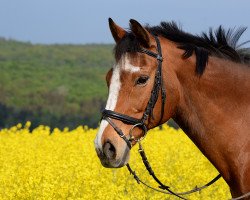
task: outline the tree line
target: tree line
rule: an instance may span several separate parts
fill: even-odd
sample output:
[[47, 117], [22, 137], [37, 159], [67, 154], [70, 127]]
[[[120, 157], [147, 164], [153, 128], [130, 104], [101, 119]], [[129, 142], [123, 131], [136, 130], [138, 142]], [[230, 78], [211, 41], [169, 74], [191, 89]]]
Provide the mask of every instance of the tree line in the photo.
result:
[[41, 124], [47, 125], [53, 128], [56, 127], [62, 128], [66, 127], [73, 128], [80, 125], [87, 125], [91, 127], [97, 127], [100, 119], [100, 110], [104, 107], [107, 95], [107, 90], [105, 80], [105, 75], [107, 71], [114, 63], [112, 53], [113, 45], [44, 45], [27, 43], [1, 38], [0, 45], [0, 128], [9, 127], [18, 123], [24, 123], [31, 120], [33, 128]]

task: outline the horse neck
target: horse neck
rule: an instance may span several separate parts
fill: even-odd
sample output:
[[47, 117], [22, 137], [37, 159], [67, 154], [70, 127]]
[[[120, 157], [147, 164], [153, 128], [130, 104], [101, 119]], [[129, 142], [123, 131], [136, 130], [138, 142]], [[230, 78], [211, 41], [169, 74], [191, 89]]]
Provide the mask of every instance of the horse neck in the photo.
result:
[[[245, 116], [241, 113], [249, 113], [250, 93], [249, 94], [250, 88], [250, 68], [246, 66], [235, 66], [239, 64], [213, 57], [210, 57], [208, 64], [203, 75], [200, 76], [195, 73], [195, 64], [186, 64], [184, 59], [184, 63], [176, 73], [180, 84], [181, 85], [179, 106], [177, 106], [176, 115], [177, 117], [181, 118], [191, 135], [198, 131], [199, 131], [199, 135], [208, 134], [203, 132], [206, 130], [214, 129], [210, 132], [216, 131], [216, 127], [224, 126], [225, 125], [233, 128], [238, 120], [244, 119], [249, 121], [246, 115]], [[221, 131], [221, 129], [217, 131]]]
[[[250, 119], [249, 112], [250, 114], [250, 76], [250, 69], [246, 66], [235, 66], [238, 64], [229, 61], [214, 57], [210, 57], [203, 75], [200, 76], [195, 73], [195, 55], [190, 58], [180, 61], [178, 65], [174, 70], [180, 86], [180, 92], [179, 90], [180, 99], [175, 112], [174, 119], [180, 126], [188, 136], [219, 171], [230, 185], [231, 180], [236, 180], [240, 172], [238, 162], [243, 162], [239, 157], [243, 147], [249, 146], [247, 133], [249, 133]], [[173, 59], [181, 55], [172, 55]]]

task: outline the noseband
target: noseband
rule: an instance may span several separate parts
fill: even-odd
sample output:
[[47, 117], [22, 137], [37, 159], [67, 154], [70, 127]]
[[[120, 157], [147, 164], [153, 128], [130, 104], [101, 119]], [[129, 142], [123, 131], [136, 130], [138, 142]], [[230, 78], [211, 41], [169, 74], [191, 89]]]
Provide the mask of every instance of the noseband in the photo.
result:
[[[151, 95], [146, 108], [141, 119], [139, 119], [123, 114], [110, 110], [104, 109], [102, 112], [102, 119], [106, 120], [114, 129], [117, 133], [127, 144], [130, 149], [131, 149], [132, 145], [133, 140], [134, 141], [138, 142], [145, 138], [148, 129], [146, 123], [149, 117], [153, 119], [154, 119], [153, 112], [153, 110], [158, 99], [160, 89], [161, 91], [162, 106], [161, 109], [161, 117], [159, 121], [159, 123], [161, 122], [164, 114], [164, 108], [166, 97], [166, 92], [163, 81], [162, 72], [162, 60], [163, 62], [161, 47], [160, 42], [157, 36], [154, 36], [157, 46], [157, 53], [151, 51], [144, 48], [140, 48], [138, 52], [147, 54], [148, 55], [157, 59], [158, 65], [156, 70], [154, 83], [153, 88], [151, 92]], [[113, 119], [118, 120], [124, 122], [122, 123], [133, 125], [129, 132], [129, 137], [126, 136], [122, 131], [112, 120]], [[133, 136], [132, 131], [137, 127], [138, 127], [142, 129], [144, 133], [145, 134], [141, 137], [137, 139]]]

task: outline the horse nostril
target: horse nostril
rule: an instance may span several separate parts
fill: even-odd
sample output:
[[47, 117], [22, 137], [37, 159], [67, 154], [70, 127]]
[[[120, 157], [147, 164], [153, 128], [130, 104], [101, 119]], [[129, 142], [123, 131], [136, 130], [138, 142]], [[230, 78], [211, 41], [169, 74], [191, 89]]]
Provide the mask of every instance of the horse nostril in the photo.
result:
[[113, 144], [109, 142], [106, 142], [104, 145], [103, 149], [104, 153], [107, 157], [109, 159], [114, 159], [116, 156], [116, 150]]

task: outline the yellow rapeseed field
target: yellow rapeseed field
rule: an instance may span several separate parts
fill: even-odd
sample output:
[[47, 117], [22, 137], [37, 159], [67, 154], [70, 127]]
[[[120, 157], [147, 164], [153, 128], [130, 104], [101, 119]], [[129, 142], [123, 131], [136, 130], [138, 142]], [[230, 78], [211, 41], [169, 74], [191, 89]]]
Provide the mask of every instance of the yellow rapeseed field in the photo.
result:
[[[31, 132], [29, 129], [31, 122], [27, 122], [23, 127], [21, 124], [8, 129], [4, 129], [0, 131], [0, 200], [11, 199], [42, 199], [46, 200], [53, 199], [70, 199], [74, 200], [83, 199], [93, 200], [112, 199], [140, 200], [153, 199], [176, 199], [175, 197], [155, 192], [136, 183], [125, 167], [120, 169], [107, 169], [102, 167], [95, 153], [93, 141], [95, 137], [97, 130], [82, 126], [70, 131], [66, 128], [63, 130], [56, 129], [52, 130], [46, 126], [39, 126]], [[204, 184], [209, 181], [219, 173], [214, 168], [192, 143], [181, 130], [176, 130], [164, 125], [162, 131], [157, 128], [149, 132], [143, 144], [149, 160], [156, 173], [164, 183], [170, 185], [173, 190], [180, 191], [191, 189], [195, 186]], [[187, 196], [188, 199], [230, 199], [229, 189], [224, 181], [221, 179], [217, 182], [208, 188], [197, 194]], [[138, 147], [136, 145], [132, 151], [130, 163], [140, 177], [147, 182], [157, 186], [151, 179], [144, 167], [137, 152]]]

